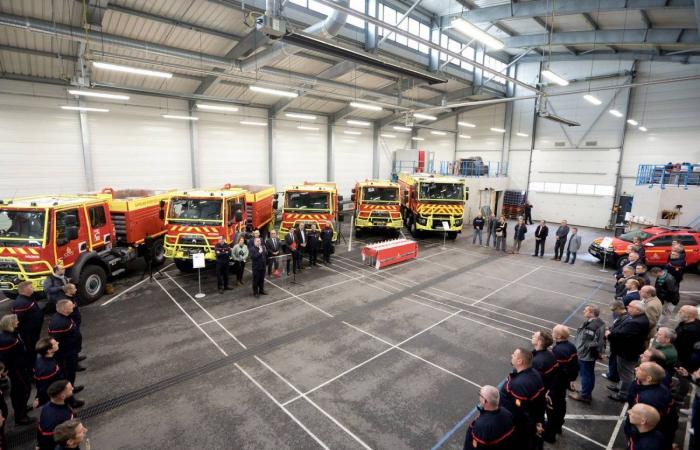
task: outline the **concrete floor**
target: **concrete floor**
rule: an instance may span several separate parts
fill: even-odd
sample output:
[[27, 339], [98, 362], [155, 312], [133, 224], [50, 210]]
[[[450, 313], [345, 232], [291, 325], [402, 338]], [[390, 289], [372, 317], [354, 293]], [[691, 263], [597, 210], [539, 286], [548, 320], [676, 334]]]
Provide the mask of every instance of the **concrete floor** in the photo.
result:
[[[139, 282], [141, 271], [137, 266], [129, 277], [115, 281], [115, 294], [82, 309], [87, 371], [79, 374], [79, 383], [87, 385], [80, 397], [88, 404], [79, 412], [87, 424], [93, 448], [100, 449], [268, 449], [354, 448], [401, 449], [462, 449], [466, 426], [473, 417], [480, 384], [498, 384], [510, 370], [510, 354], [516, 346], [530, 347], [531, 332], [563, 323], [575, 328], [582, 322], [582, 306], [591, 302], [601, 305], [604, 320], [610, 319], [606, 307], [612, 298], [612, 273], [583, 250], [574, 266], [550, 260], [553, 243], [551, 239], [544, 259], [530, 257], [534, 243], [530, 232], [519, 256], [472, 245], [469, 232], [444, 246], [440, 235], [420, 240], [419, 259], [378, 271], [362, 264], [359, 249], [363, 242], [381, 240], [380, 235], [353, 242], [352, 251], [338, 245], [332, 265], [306, 270], [297, 277], [298, 285], [286, 278], [269, 280], [267, 296], [254, 299], [249, 283], [219, 296], [213, 272], [202, 272], [203, 299], [196, 300], [197, 275], [182, 275], [171, 265], [154, 281]], [[556, 444], [545, 447], [561, 449], [625, 448], [620, 428], [622, 405], [608, 401], [605, 380], [599, 377], [591, 406], [569, 402], [567, 429]], [[32, 448], [33, 428], [17, 429], [8, 424], [11, 448]], [[700, 276], [689, 273], [682, 286], [684, 302], [699, 302]], [[602, 232], [582, 228], [584, 248]], [[0, 300], [0, 313], [7, 313], [9, 302]], [[682, 423], [679, 439], [686, 433]]]

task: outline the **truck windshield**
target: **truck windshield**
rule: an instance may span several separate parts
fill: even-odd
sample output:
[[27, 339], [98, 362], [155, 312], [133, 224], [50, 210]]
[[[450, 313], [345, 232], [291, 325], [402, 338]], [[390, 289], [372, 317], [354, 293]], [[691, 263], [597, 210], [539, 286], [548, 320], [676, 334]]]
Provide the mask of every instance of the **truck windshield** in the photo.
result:
[[176, 197], [171, 200], [168, 217], [170, 221], [175, 222], [179, 224], [196, 225], [210, 224], [215, 222], [219, 224], [222, 220], [222, 199], [203, 199], [181, 198]]
[[40, 246], [43, 244], [44, 235], [45, 211], [26, 211], [6, 209], [0, 209], [0, 246], [9, 247]]
[[398, 188], [394, 187], [368, 187], [362, 187], [363, 201], [367, 203], [377, 203], [398, 202]]
[[420, 200], [447, 200], [456, 201], [454, 200], [463, 201], [464, 199], [464, 185], [456, 183], [446, 183], [424, 182], [420, 184], [419, 197]]
[[629, 242], [633, 242], [634, 237], [638, 237], [643, 241], [651, 237], [653, 235], [652, 234], [645, 232], [641, 230], [636, 230], [620, 235], [618, 238], [624, 241]]
[[319, 211], [327, 212], [330, 208], [330, 194], [327, 192], [314, 192], [292, 191], [285, 193], [285, 210], [292, 210]]

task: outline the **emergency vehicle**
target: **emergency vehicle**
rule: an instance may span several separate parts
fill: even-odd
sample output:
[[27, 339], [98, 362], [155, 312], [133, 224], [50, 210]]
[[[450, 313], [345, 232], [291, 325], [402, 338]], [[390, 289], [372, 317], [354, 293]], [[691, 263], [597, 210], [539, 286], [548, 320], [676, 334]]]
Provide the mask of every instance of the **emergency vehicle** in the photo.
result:
[[192, 255], [196, 253], [204, 253], [205, 261], [213, 262], [216, 258], [214, 248], [220, 235], [230, 245], [234, 245], [238, 234], [258, 229], [264, 237], [274, 225], [275, 212], [274, 197], [275, 192], [273, 187], [268, 185], [235, 185], [227, 184], [219, 189], [195, 189], [173, 193], [169, 199], [165, 216], [167, 230], [164, 240], [165, 256], [173, 259], [179, 270], [186, 272], [192, 271]]
[[56, 196], [42, 196], [0, 200], [0, 287], [9, 298], [17, 296], [17, 285], [23, 281], [31, 281], [36, 292], [43, 292], [43, 282], [52, 272], [52, 268], [60, 263], [67, 269], [66, 275], [77, 287], [81, 302], [90, 303], [103, 295], [107, 278], [115, 276], [125, 272], [127, 263], [148, 251], [154, 256], [151, 264], [158, 265], [164, 263], [164, 257], [161, 237], [165, 232], [161, 208], [170, 194], [144, 190], [131, 190], [115, 191], [109, 187], [96, 194]]
[[355, 233], [358, 237], [365, 230], [390, 230], [398, 234], [403, 225], [401, 214], [399, 198], [399, 184], [390, 181], [380, 180], [367, 180], [358, 182], [353, 190], [351, 199], [354, 203], [355, 226]]
[[[440, 231], [447, 232], [448, 239], [455, 239], [462, 229], [466, 202], [468, 198], [468, 188], [464, 179], [456, 177], [417, 173], [413, 174], [405, 173], [399, 173], [401, 212], [406, 226], [414, 237], [418, 237], [422, 231]], [[444, 221], [448, 225], [446, 229], [443, 225]]]
[[339, 204], [342, 200], [342, 196], [338, 196], [336, 184], [331, 182], [306, 182], [302, 184], [285, 186], [283, 194], [282, 217], [278, 236], [283, 240], [290, 231], [299, 223], [304, 223], [307, 229], [313, 222], [319, 231], [329, 226], [333, 232], [333, 243], [338, 240], [338, 222], [343, 219], [339, 214]]

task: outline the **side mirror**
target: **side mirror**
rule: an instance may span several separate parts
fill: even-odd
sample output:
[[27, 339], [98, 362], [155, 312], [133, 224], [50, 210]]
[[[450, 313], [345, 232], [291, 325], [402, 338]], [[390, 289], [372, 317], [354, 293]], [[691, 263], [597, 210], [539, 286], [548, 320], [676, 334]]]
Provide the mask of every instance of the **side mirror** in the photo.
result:
[[343, 214], [340, 214], [338, 218], [339, 223], [340, 222], [344, 222], [345, 219]]
[[354, 188], [352, 188], [351, 191], [352, 194], [355, 194], [356, 193], [356, 189]]
[[160, 200], [159, 205], [161, 209], [164, 209], [166, 205], [166, 201], [164, 200]]
[[272, 207], [275, 210], [277, 210], [279, 205], [278, 206], [278, 201], [276, 198], [273, 202]]
[[159, 218], [160, 220], [164, 220], [165, 218], [165, 213], [164, 209], [161, 208], [159, 211]]
[[69, 242], [78, 238], [78, 227], [74, 226], [69, 226], [71, 227], [66, 227], [66, 237]]
[[649, 243], [645, 243], [644, 246], [647, 247], [654, 247], [654, 244], [650, 242]]
[[240, 209], [235, 211], [234, 217], [236, 221], [237, 222], [241, 222], [243, 219], [243, 213]]
[[351, 201], [354, 202], [356, 201], [356, 195], [353, 193], [351, 196]]
[[338, 198], [338, 202], [342, 202], [343, 200], [343, 196], [340, 196], [339, 194]]

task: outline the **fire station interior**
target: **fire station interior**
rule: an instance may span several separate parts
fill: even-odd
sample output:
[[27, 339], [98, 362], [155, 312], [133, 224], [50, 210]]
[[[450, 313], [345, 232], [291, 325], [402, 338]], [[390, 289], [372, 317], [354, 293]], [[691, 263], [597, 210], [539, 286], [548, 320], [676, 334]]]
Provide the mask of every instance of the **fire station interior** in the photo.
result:
[[[0, 320], [0, 360], [11, 373], [0, 385], [5, 404], [0, 449], [30, 449], [64, 435], [61, 422], [49, 424], [48, 402], [34, 405], [38, 392], [36, 337], [60, 340], [53, 376], [85, 388], [72, 396], [85, 404], [67, 409], [81, 422], [57, 448], [128, 449], [555, 449], [698, 448], [692, 408], [696, 385], [677, 370], [681, 363], [666, 366], [678, 424], [670, 431], [652, 427], [646, 436], [628, 412], [637, 400], [622, 398], [609, 370], [613, 340], [603, 338], [591, 364], [595, 385], [587, 398], [579, 376], [565, 393], [564, 423], [559, 433], [546, 434], [555, 416], [547, 386], [541, 418], [526, 397], [511, 399], [516, 355], [533, 351], [533, 335], [563, 325], [575, 347], [594, 306], [607, 330], [616, 326], [610, 306], [630, 293], [623, 268], [644, 262], [655, 289], [672, 277], [676, 291], [648, 328], [684, 326], [681, 306], [700, 304], [700, 36], [700, 1], [523, 0], [0, 0], [0, 317], [17, 313], [19, 328]], [[497, 387], [500, 419], [485, 433], [482, 387]], [[81, 321], [65, 314], [66, 283], [75, 285]], [[28, 336], [26, 308], [39, 308], [40, 335]], [[659, 434], [665, 446], [640, 447], [639, 441]], [[83, 341], [79, 350], [58, 323]], [[565, 363], [557, 364], [558, 381], [566, 377]], [[541, 220], [549, 229], [541, 241]]]

